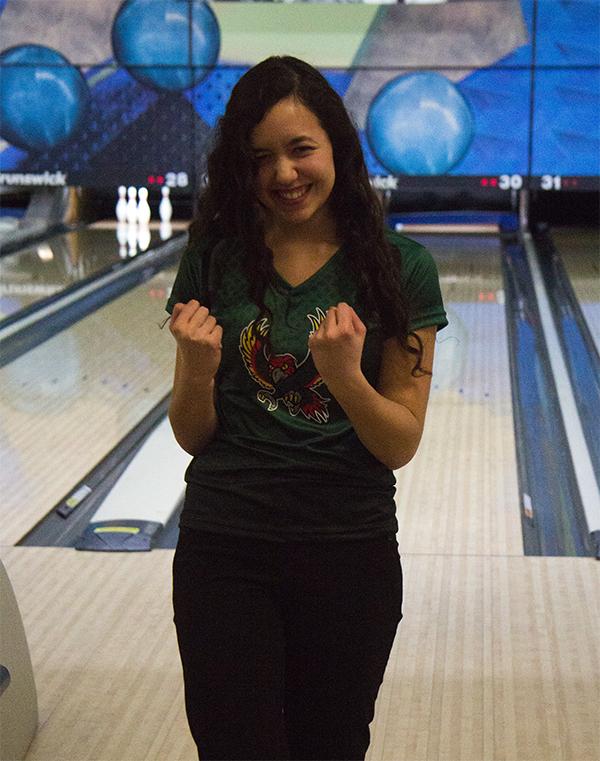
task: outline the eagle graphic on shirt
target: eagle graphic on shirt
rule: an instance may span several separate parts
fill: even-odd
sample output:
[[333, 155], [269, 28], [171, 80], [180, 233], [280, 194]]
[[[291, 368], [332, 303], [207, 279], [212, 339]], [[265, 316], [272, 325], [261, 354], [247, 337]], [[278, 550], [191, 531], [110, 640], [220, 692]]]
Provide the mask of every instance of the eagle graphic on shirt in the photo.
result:
[[[266, 404], [269, 411], [277, 410], [280, 402], [285, 406], [291, 415], [296, 416], [301, 413], [308, 419], [320, 423], [326, 423], [329, 419], [329, 410], [327, 404], [331, 399], [321, 395], [316, 389], [323, 385], [323, 380], [316, 369], [309, 349], [301, 363], [291, 353], [275, 354], [270, 352], [269, 344], [266, 338], [270, 327], [267, 317], [259, 321], [253, 320], [241, 331], [239, 348], [246, 368], [252, 378], [260, 387], [256, 397], [262, 404]], [[311, 324], [310, 335], [317, 330], [326, 314], [318, 307], [315, 315], [306, 315]]]

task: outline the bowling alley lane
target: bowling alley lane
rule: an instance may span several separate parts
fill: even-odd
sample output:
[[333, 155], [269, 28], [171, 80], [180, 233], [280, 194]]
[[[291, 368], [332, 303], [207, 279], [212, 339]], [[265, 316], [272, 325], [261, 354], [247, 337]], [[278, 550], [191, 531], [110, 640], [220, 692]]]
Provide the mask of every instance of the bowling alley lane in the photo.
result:
[[509, 354], [504, 303], [500, 238], [494, 235], [420, 235], [407, 233], [430, 250], [437, 264], [449, 325], [438, 333], [431, 394], [423, 438], [413, 462], [396, 472], [400, 551], [412, 553], [483, 555], [523, 555], [510, 376]]
[[164, 305], [177, 270], [171, 266], [159, 272], [151, 279], [107, 304], [0, 369], [0, 460], [0, 491], [2, 495], [0, 544], [14, 544], [28, 531], [134, 427], [171, 388], [174, 353], [174, 342], [168, 330], [160, 331], [158, 324], [165, 315]]
[[[135, 226], [131, 236], [127, 225], [119, 226], [110, 221], [96, 223], [70, 232], [53, 236], [25, 247], [16, 252], [3, 256], [1, 260], [0, 291], [0, 321], [59, 293], [69, 287], [119, 266], [124, 266], [135, 257], [161, 243], [159, 224], [152, 223], [146, 232]], [[179, 231], [182, 226], [175, 223], [170, 232]]]
[[554, 245], [560, 256], [596, 346], [600, 352], [600, 263], [599, 259], [600, 243], [600, 233], [597, 229], [585, 228], [557, 227], [551, 229], [551, 235]]

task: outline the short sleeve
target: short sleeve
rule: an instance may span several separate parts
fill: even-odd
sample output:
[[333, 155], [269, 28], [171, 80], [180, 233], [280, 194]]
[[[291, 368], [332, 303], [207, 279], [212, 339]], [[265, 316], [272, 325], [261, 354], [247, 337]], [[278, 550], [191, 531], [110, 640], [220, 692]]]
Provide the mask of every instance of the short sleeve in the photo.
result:
[[179, 302], [185, 303], [194, 298], [200, 301], [202, 292], [202, 256], [203, 246], [189, 242], [181, 258], [177, 274], [169, 297], [165, 309], [171, 315], [175, 304]]
[[436, 325], [439, 331], [448, 325], [448, 321], [443, 302], [436, 263], [428, 249], [415, 241], [395, 233], [391, 233], [388, 238], [401, 254], [401, 266], [410, 310], [409, 331]]
[[439, 330], [449, 325], [442, 298], [437, 267], [431, 253], [425, 248], [421, 246], [418, 258], [415, 263], [407, 280], [407, 288], [410, 306], [410, 314], [409, 331], [436, 325]]

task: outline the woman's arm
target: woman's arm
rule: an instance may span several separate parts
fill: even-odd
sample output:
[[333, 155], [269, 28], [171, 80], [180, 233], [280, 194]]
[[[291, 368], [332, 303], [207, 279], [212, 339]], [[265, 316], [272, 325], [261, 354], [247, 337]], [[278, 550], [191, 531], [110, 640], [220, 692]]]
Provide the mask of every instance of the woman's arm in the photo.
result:
[[[423, 430], [431, 382], [431, 375], [412, 376], [411, 372], [415, 362], [414, 356], [401, 348], [395, 338], [385, 340], [377, 389], [372, 386], [363, 375], [360, 364], [366, 329], [352, 308], [343, 302], [328, 311], [328, 316], [309, 342], [316, 367], [327, 386], [347, 415], [362, 443], [374, 456], [391, 469], [397, 469], [408, 463], [416, 452]], [[423, 344], [422, 368], [432, 371], [436, 326], [416, 331]]]
[[[415, 362], [415, 357], [401, 348], [394, 337], [384, 342], [380, 375], [377, 389], [373, 388], [361, 373], [339, 385], [327, 386], [344, 410], [364, 446], [378, 459], [391, 469], [401, 468], [409, 462], [416, 452], [422, 436], [431, 382], [431, 375], [412, 376], [411, 372]], [[424, 369], [432, 371], [436, 326], [416, 331], [423, 344], [423, 357], [421, 365]]]
[[185, 451], [192, 455], [200, 454], [214, 436], [217, 428], [217, 418], [214, 400], [214, 379], [221, 360], [221, 349], [222, 329], [208, 311], [194, 299], [186, 304], [179, 303], [174, 305], [170, 329], [177, 342], [177, 350], [174, 381], [169, 411], [169, 418], [176, 440]]
[[178, 347], [176, 357], [173, 389], [168, 412], [169, 419], [176, 441], [187, 452], [192, 455], [200, 454], [214, 436], [217, 428], [217, 418], [214, 401], [214, 379], [206, 379], [185, 371], [181, 355], [181, 351]]

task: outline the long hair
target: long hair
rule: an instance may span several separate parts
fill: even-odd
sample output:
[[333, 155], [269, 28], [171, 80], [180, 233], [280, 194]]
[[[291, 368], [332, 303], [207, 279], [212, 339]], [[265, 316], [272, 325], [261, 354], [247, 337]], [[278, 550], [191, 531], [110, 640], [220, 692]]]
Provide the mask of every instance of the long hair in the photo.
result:
[[[224, 114], [218, 124], [214, 146], [207, 158], [207, 184], [198, 200], [199, 214], [190, 227], [190, 246], [198, 236], [234, 237], [243, 242], [246, 253], [245, 266], [249, 284], [249, 295], [259, 308], [260, 316], [271, 315], [265, 303], [265, 292], [274, 274], [272, 251], [266, 244], [255, 188], [256, 162], [251, 146], [251, 133], [271, 108], [282, 99], [293, 96], [316, 116], [332, 145], [335, 173], [335, 182], [328, 203], [335, 222], [338, 238], [344, 244], [350, 266], [358, 281], [358, 296], [370, 318], [380, 324], [385, 335], [396, 336], [401, 346], [417, 358], [412, 375], [427, 373], [421, 366], [423, 347], [419, 337], [408, 330], [410, 316], [407, 296], [391, 245], [385, 237], [385, 221], [382, 206], [370, 183], [357, 132], [340, 97], [319, 72], [307, 63], [291, 56], [272, 56], [244, 73], [233, 89]], [[416, 340], [409, 344], [409, 335]]]

